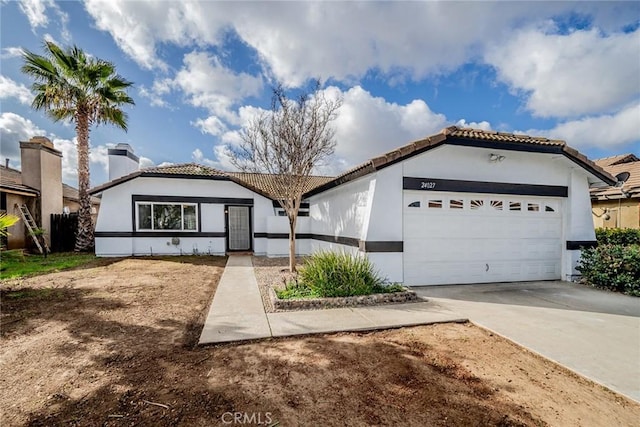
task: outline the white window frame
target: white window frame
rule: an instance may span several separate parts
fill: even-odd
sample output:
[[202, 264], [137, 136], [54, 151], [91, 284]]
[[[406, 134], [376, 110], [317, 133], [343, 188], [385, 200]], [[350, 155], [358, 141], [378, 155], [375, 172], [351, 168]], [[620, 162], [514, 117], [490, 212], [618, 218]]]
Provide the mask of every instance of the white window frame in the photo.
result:
[[[135, 229], [139, 232], [165, 232], [169, 233], [174, 232], [191, 232], [195, 233], [198, 232], [199, 228], [198, 203], [164, 202], [154, 202], [136, 201], [135, 218]], [[181, 228], [179, 229], [155, 229], [154, 226], [155, 223], [154, 218], [154, 205], [177, 205], [181, 206], [181, 222], [180, 220]], [[139, 207], [142, 205], [151, 205], [151, 228], [140, 228]], [[184, 229], [184, 208], [187, 206], [193, 206], [195, 209], [195, 229]]]

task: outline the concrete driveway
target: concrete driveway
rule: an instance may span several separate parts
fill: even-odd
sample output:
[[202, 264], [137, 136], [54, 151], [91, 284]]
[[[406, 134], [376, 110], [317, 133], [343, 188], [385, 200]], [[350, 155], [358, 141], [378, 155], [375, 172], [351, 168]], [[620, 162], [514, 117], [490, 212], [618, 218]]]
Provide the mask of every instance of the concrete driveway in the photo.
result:
[[412, 288], [421, 296], [478, 324], [510, 339], [591, 379], [640, 402], [640, 299], [590, 288], [572, 283], [556, 281], [536, 282], [468, 285], [416, 287]]

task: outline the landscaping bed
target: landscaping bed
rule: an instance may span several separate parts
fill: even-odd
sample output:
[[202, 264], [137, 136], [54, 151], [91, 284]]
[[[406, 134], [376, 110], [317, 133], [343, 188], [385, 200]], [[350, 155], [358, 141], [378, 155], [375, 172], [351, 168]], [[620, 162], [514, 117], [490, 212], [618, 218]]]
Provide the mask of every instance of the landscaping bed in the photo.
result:
[[581, 377], [502, 338], [470, 324], [443, 324], [374, 332], [328, 334], [206, 347], [194, 347], [224, 264], [224, 258], [203, 256], [160, 259], [140, 258], [110, 261], [97, 266], [0, 283], [2, 303], [0, 361], [0, 417], [3, 426], [197, 426], [228, 425], [236, 414], [267, 425], [401, 425], [408, 426], [443, 425], [531, 426], [635, 425], [640, 417], [640, 405]]
[[[373, 285], [363, 286], [356, 290], [363, 294], [347, 295], [355, 289], [348, 289], [338, 286], [326, 285], [323, 291], [336, 293], [340, 296], [325, 297], [314, 294], [315, 289], [304, 285], [301, 281], [305, 276], [289, 272], [288, 265], [288, 258], [277, 258], [253, 257], [255, 274], [262, 297], [266, 312], [320, 309], [414, 302], [420, 300], [414, 291], [399, 285], [384, 283], [381, 279]], [[297, 263], [298, 271], [308, 265], [310, 258], [298, 258]], [[327, 266], [322, 264], [322, 268], [331, 269], [333, 265]], [[335, 254], [329, 254], [332, 258]]]
[[275, 311], [320, 309], [329, 308], [363, 306], [381, 304], [415, 302], [418, 298], [414, 291], [408, 290], [397, 292], [345, 297], [316, 298], [294, 299], [280, 299], [272, 287], [268, 287], [269, 296], [272, 305]]

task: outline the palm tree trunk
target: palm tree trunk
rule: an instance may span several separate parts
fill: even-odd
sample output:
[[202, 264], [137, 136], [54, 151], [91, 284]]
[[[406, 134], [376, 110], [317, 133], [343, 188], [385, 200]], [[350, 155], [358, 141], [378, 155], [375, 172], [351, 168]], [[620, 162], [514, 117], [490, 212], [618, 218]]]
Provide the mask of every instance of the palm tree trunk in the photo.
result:
[[78, 178], [79, 200], [80, 207], [78, 213], [78, 227], [75, 246], [75, 251], [89, 251], [94, 249], [94, 232], [91, 215], [91, 205], [89, 192], [90, 183], [89, 160], [89, 122], [88, 115], [79, 109], [76, 119], [77, 145], [78, 159]]

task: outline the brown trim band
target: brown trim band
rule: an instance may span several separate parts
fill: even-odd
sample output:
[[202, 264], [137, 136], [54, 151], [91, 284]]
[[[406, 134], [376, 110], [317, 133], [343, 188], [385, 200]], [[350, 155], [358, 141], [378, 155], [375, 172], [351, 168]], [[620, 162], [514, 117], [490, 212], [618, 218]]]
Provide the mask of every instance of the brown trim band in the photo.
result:
[[247, 205], [252, 206], [254, 203], [254, 199], [250, 198], [233, 198], [211, 197], [174, 196], [152, 195], [132, 195], [132, 202], [156, 202], [179, 203], [202, 203], [217, 204], [240, 205]]
[[566, 241], [566, 249], [569, 250], [575, 250], [597, 247], [599, 242], [595, 241]]
[[557, 197], [568, 197], [568, 187], [564, 186], [527, 184], [515, 183], [493, 182], [459, 180], [431, 178], [403, 177], [403, 189], [408, 190], [435, 191], [493, 194], [520, 195]]
[[226, 237], [226, 232], [202, 232], [174, 231], [168, 230], [166, 231], [154, 231], [120, 232], [98, 231], [94, 233], [95, 237], [103, 237], [107, 238], [122, 237], [161, 237], [168, 238], [177, 237], [220, 238]]

